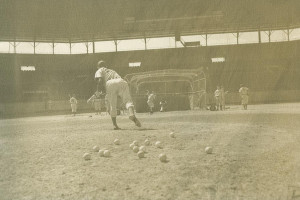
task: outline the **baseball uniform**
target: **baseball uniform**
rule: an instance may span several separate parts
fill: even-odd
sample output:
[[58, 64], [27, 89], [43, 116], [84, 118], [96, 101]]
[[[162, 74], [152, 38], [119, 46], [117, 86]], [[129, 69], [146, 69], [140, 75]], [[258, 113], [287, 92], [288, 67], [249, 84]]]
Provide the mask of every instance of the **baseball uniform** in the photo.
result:
[[[116, 74], [118, 73], [113, 70], [109, 69], [102, 67], [97, 70], [95, 74], [95, 78], [103, 78], [106, 83], [106, 98], [109, 104], [109, 109], [111, 117], [116, 117], [117, 115], [117, 103], [118, 95], [122, 100], [122, 102], [126, 107], [127, 110], [129, 107], [134, 107], [130, 94], [128, 84], [125, 80], [122, 79], [120, 75]], [[129, 113], [130, 116], [134, 116], [134, 113]]]

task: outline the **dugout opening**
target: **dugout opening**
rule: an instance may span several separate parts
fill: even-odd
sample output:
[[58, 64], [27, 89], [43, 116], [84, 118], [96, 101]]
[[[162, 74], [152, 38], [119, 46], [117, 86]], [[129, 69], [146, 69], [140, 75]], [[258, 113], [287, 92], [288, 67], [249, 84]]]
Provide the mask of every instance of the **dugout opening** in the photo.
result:
[[206, 103], [205, 97], [206, 91], [206, 78], [202, 68], [198, 69], [182, 70], [173, 69], [153, 71], [149, 72], [130, 74], [125, 77], [129, 84], [130, 89], [135, 105], [137, 112], [148, 112], [147, 97], [147, 91], [154, 91], [156, 95], [154, 111], [158, 111], [160, 107], [159, 104], [162, 100], [167, 102], [166, 111], [182, 110], [186, 110], [193, 109], [197, 107], [204, 107]]

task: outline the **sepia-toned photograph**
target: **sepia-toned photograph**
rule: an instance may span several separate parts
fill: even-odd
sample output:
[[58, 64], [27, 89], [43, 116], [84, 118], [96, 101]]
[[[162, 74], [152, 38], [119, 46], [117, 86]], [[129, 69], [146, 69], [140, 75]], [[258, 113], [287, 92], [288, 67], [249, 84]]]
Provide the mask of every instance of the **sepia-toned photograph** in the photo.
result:
[[300, 0], [0, 0], [0, 200], [300, 200]]

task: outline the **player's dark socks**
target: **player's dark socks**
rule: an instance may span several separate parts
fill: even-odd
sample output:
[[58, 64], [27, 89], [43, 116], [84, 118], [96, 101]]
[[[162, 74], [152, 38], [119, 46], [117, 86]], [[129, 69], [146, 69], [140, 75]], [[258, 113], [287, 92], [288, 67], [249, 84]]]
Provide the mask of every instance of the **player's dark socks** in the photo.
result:
[[113, 123], [114, 129], [115, 130], [119, 130], [120, 129], [117, 124], [116, 121], [116, 117], [111, 117]]
[[130, 116], [129, 119], [134, 122], [137, 127], [141, 127], [141, 124], [138, 119], [134, 116]]

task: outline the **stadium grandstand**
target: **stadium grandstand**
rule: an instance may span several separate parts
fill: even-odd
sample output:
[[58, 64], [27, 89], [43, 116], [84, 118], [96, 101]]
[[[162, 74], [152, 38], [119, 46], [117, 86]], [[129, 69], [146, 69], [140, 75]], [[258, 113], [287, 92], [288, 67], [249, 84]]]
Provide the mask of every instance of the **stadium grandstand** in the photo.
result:
[[235, 104], [239, 102], [238, 91], [241, 82], [251, 89], [251, 103], [291, 102], [300, 100], [300, 59], [298, 55], [300, 44], [300, 4], [298, 0], [266, 0], [262, 1], [250, 0], [213, 0], [209, 1], [199, 0], [97, 0], [84, 1], [76, 0], [63, 1], [59, 0], [36, 1], [0, 0], [0, 102], [3, 113], [13, 112], [17, 105], [26, 104], [27, 111], [42, 111], [46, 101], [50, 99], [56, 103], [56, 110], [65, 110], [67, 105], [68, 94], [75, 93], [79, 99], [85, 101], [95, 90], [94, 76], [97, 60], [104, 60], [123, 77], [129, 74], [142, 73], [159, 70], [187, 70], [202, 69], [206, 77], [206, 102], [211, 102], [211, 96], [217, 85], [223, 85], [228, 92], [227, 104]]
[[0, 200], [300, 200], [300, 43], [300, 0], [0, 0]]

